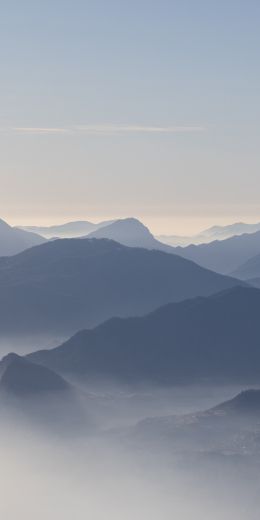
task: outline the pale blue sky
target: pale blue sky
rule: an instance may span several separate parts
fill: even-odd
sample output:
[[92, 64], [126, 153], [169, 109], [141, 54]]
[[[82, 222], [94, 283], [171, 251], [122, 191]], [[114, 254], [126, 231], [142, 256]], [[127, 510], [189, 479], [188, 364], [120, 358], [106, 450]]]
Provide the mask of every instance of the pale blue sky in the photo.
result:
[[1, 61], [0, 104], [0, 194], [1, 216], [12, 223], [55, 222], [78, 218], [93, 218], [135, 215], [143, 219], [156, 232], [185, 232], [215, 222], [229, 222], [237, 219], [260, 220], [259, 130], [260, 116], [259, 94], [260, 2], [255, 0], [210, 0], [68, 1], [64, 0], [26, 1], [9, 0], [0, 6], [0, 57]]

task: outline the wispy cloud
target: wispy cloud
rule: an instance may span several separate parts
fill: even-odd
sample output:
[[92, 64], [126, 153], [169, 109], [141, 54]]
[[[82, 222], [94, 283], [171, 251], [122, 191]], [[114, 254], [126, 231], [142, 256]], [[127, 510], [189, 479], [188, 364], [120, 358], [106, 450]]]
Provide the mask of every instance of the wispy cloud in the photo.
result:
[[0, 128], [2, 132], [27, 135], [62, 135], [83, 134], [95, 136], [107, 136], [133, 134], [175, 134], [184, 133], [201, 132], [206, 129], [202, 126], [162, 126], [119, 124], [101, 124], [91, 125], [77, 125], [65, 127], [20, 127]]
[[38, 134], [42, 135], [49, 134], [66, 134], [70, 132], [69, 129], [65, 128], [61, 128], [43, 127], [14, 127], [10, 129], [9, 129], [12, 133], [29, 134]]
[[205, 130], [200, 126], [157, 126], [135, 125], [107, 124], [101, 125], [87, 125], [75, 127], [79, 132], [85, 132], [92, 135], [102, 135], [125, 134], [143, 133], [156, 134], [170, 134], [175, 133], [196, 132]]

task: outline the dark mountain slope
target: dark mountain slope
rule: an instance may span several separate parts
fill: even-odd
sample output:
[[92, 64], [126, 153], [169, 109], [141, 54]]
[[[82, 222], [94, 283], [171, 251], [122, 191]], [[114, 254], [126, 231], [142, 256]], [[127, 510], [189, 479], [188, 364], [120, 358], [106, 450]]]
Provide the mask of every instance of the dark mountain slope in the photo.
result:
[[260, 323], [259, 319], [260, 291], [256, 289], [236, 288], [208, 298], [199, 298], [165, 306], [142, 318], [113, 319], [93, 329], [80, 332], [61, 346], [49, 351], [42, 351], [31, 354], [28, 358], [62, 373], [68, 372], [88, 378], [114, 379], [125, 382], [142, 382], [149, 381], [168, 384], [181, 383], [191, 383], [201, 381], [257, 381], [260, 376]]
[[31, 362], [27, 359], [12, 353], [3, 358], [0, 364], [0, 413], [7, 421], [11, 420], [11, 428], [15, 423], [15, 427], [26, 424], [34, 428], [40, 428], [41, 432], [46, 430], [52, 433], [58, 434], [59, 438], [63, 436], [77, 435], [81, 433], [87, 434], [94, 426], [88, 412], [88, 406], [84, 395], [84, 401], [77, 389], [69, 384], [64, 378], [48, 368]]
[[0, 330], [2, 335], [11, 333], [56, 332], [64, 334], [71, 334], [80, 329], [97, 324], [113, 316], [141, 315], [151, 311], [163, 304], [173, 301], [178, 301], [199, 295], [208, 295], [241, 283], [234, 279], [222, 276], [204, 269], [191, 262], [176, 256], [157, 251], [150, 251], [139, 248], [129, 248], [109, 240], [85, 239], [66, 239], [53, 241], [26, 251], [14, 257], [0, 258]]
[[70, 389], [69, 385], [62, 377], [46, 367], [32, 363], [16, 354], [9, 354], [0, 362], [0, 392], [4, 390], [6, 392], [20, 397], [27, 396], [34, 396], [38, 394], [58, 392]]

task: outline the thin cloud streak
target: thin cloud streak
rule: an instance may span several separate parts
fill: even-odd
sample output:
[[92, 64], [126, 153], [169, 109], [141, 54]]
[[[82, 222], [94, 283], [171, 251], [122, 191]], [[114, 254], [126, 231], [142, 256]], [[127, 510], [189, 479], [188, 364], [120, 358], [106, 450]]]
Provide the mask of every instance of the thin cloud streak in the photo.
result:
[[69, 133], [69, 130], [65, 128], [59, 128], [29, 127], [15, 127], [10, 129], [12, 133], [27, 134], [38, 134], [42, 135], [49, 134], [65, 134]]
[[103, 135], [135, 133], [150, 133], [154, 134], [156, 133], [161, 134], [163, 133], [168, 134], [175, 133], [196, 132], [205, 130], [200, 126], [156, 126], [134, 125], [120, 125], [112, 124], [110, 125], [92, 125], [80, 126], [76, 127], [78, 131], [87, 133], [93, 135]]
[[201, 132], [205, 131], [205, 128], [201, 126], [157, 126], [135, 125], [109, 124], [99, 124], [97, 125], [85, 125], [66, 127], [23, 127], [1, 128], [0, 131], [13, 134], [34, 135], [69, 135], [84, 134], [94, 136], [107, 136], [133, 134], [171, 134]]

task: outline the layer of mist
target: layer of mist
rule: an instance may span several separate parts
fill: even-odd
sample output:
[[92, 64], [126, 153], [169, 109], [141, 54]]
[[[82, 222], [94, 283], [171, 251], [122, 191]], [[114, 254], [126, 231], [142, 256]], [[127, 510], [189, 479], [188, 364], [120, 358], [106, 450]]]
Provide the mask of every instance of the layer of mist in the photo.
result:
[[17, 415], [2, 415], [2, 425], [0, 437], [1, 475], [0, 479], [1, 493], [4, 499], [0, 501], [0, 518], [11, 520], [47, 520], [68, 520], [72, 518], [98, 520], [169, 520], [173, 518], [203, 520], [236, 520], [240, 519], [257, 520], [260, 510], [258, 464], [246, 457], [213, 456], [213, 454], [192, 453], [186, 447], [186, 454], [175, 454], [173, 438], [171, 447], [158, 440], [152, 443], [145, 441], [141, 443], [133, 433], [140, 419], [149, 414], [156, 416], [175, 413], [188, 413], [214, 405], [221, 400], [232, 396], [237, 388], [186, 388], [183, 392], [178, 389], [162, 389], [155, 391], [151, 388], [131, 393], [124, 388], [104, 388], [95, 393], [93, 387], [84, 401], [87, 408], [91, 399], [91, 415], [98, 425], [95, 430], [75, 431], [70, 436], [46, 429], [35, 420], [35, 416], [21, 420]]

